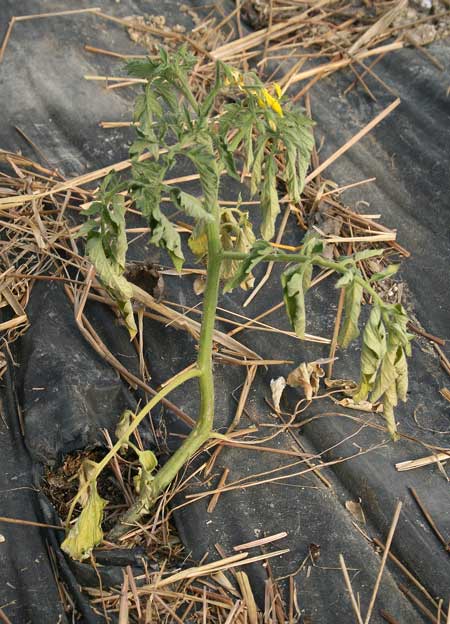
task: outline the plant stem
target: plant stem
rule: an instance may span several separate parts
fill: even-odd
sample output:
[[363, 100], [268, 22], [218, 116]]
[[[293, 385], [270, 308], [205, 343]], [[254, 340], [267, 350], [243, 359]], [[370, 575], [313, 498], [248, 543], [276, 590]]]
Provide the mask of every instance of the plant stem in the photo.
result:
[[102, 471], [118, 452], [123, 444], [128, 441], [130, 436], [140, 424], [144, 418], [157, 404], [164, 397], [177, 387], [192, 378], [201, 376], [200, 369], [196, 368], [185, 371], [176, 376], [163, 387], [139, 412], [121, 437], [100, 462], [96, 466], [95, 470], [91, 473], [88, 481], [81, 487], [72, 501], [66, 521], [67, 526], [69, 525], [75, 506], [78, 501], [87, 491], [90, 485], [95, 482]]
[[[299, 254], [291, 253], [280, 253], [267, 254], [262, 261], [267, 262], [295, 262], [299, 263], [306, 262], [310, 262], [314, 265], [333, 270], [340, 273], [344, 273], [349, 270], [349, 263], [347, 258], [345, 262], [335, 262], [327, 259], [321, 256], [317, 255], [311, 257]], [[379, 306], [386, 307], [386, 304], [367, 280], [365, 280], [358, 272], [354, 274], [356, 282], [360, 284]], [[224, 251], [222, 255], [223, 259], [244, 260], [248, 257], [248, 254], [230, 251]]]
[[217, 205], [213, 211], [214, 221], [207, 225], [208, 251], [207, 280], [204, 299], [202, 323], [197, 361], [200, 396], [200, 404], [199, 417], [195, 427], [184, 442], [149, 482], [143, 487], [138, 499], [120, 519], [118, 523], [109, 534], [109, 538], [113, 541], [125, 533], [131, 525], [136, 523], [140, 518], [148, 513], [160, 494], [171, 482], [182, 467], [209, 438], [212, 432], [214, 415], [214, 383], [212, 367], [212, 356], [213, 336], [219, 289], [222, 255], [220, 236], [219, 210]]

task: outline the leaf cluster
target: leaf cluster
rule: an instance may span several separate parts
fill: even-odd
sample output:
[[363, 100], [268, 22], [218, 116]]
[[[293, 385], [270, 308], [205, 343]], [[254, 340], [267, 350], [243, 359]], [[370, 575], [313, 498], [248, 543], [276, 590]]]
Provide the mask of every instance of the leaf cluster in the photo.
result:
[[126, 261], [127, 243], [125, 219], [125, 207], [124, 198], [121, 193], [123, 186], [113, 174], [109, 174], [104, 180], [99, 190], [97, 198], [83, 214], [89, 218], [83, 225], [79, 232], [79, 236], [86, 236], [86, 254], [96, 269], [99, 279], [112, 298], [117, 304], [132, 338], [136, 335], [137, 331], [131, 303], [132, 287], [124, 276]]

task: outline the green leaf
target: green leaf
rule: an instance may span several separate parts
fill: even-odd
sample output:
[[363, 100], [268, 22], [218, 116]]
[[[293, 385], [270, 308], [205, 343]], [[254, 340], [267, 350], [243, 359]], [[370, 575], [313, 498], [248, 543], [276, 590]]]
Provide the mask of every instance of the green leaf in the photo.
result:
[[367, 323], [364, 329], [361, 354], [361, 378], [357, 392], [353, 397], [356, 403], [366, 400], [370, 391], [373, 389], [379, 367], [387, 349], [386, 342], [386, 331], [381, 318], [381, 310], [376, 304], [372, 309]]
[[393, 383], [386, 391], [383, 402], [383, 413], [386, 423], [388, 431], [391, 437], [394, 442], [399, 439], [395, 418], [394, 409], [397, 405], [397, 396], [395, 386]]
[[344, 273], [335, 284], [335, 288], [339, 289], [348, 286], [354, 279], [354, 274], [353, 272], [349, 270]]
[[251, 118], [250, 122], [246, 124], [243, 130], [244, 132], [244, 141], [246, 160], [246, 170], [250, 171], [253, 164], [254, 159], [253, 146], [253, 137], [252, 139], [253, 131], [253, 126]]
[[91, 231], [98, 229], [98, 224], [97, 222], [93, 220], [89, 220], [89, 221], [84, 222], [78, 231], [76, 235], [77, 238], [84, 237], [88, 236]]
[[211, 214], [205, 210], [202, 201], [190, 194], [185, 192], [180, 189], [175, 187], [169, 189], [169, 194], [172, 201], [176, 207], [184, 212], [189, 216], [197, 220], [202, 219], [206, 221], [213, 221], [213, 218]]
[[146, 450], [138, 453], [138, 458], [142, 468], [144, 472], [151, 473], [156, 467], [158, 462], [156, 457], [154, 453], [150, 450]]
[[99, 235], [89, 238], [86, 247], [86, 252], [93, 265], [95, 266], [99, 279], [108, 291], [111, 296], [116, 302], [123, 317], [132, 340], [137, 332], [137, 328], [134, 319], [133, 311], [131, 303], [133, 292], [131, 285], [122, 274], [123, 268], [120, 264], [114, 262], [106, 255], [102, 240]]
[[245, 281], [245, 280], [257, 264], [263, 260], [268, 254], [272, 253], [272, 247], [266, 241], [258, 240], [253, 245], [250, 250], [246, 259], [242, 260], [235, 275], [224, 285], [224, 293], [231, 291]]
[[[97, 491], [97, 485], [95, 481], [89, 484], [87, 499], [83, 501], [83, 508], [80, 515], [74, 524], [70, 529], [61, 547], [69, 556], [76, 560], [81, 561], [89, 557], [94, 547], [102, 541], [103, 537], [103, 532], [101, 527], [103, 518], [103, 511], [107, 501], [100, 497]], [[89, 477], [89, 473], [85, 474], [85, 467], [83, 464], [80, 474], [80, 487]], [[90, 461], [92, 465], [91, 470], [97, 465]]]
[[391, 264], [386, 267], [386, 269], [380, 272], [373, 274], [371, 278], [370, 277], [370, 282], [379, 281], [380, 281], [388, 277], [390, 277], [396, 274], [400, 267], [400, 264]]
[[141, 211], [143, 215], [147, 220], [151, 231], [151, 235], [150, 242], [162, 248], [167, 250], [177, 271], [180, 272], [182, 268], [184, 260], [184, 256], [181, 246], [181, 238], [174, 225], [162, 212], [160, 208], [160, 204], [162, 188], [161, 177], [165, 173], [159, 169], [157, 163], [148, 163], [156, 166], [157, 172], [152, 168], [148, 168], [149, 175], [151, 182], [145, 184], [139, 181], [140, 175], [132, 190], [132, 194], [135, 201], [137, 209]]
[[396, 378], [397, 376], [395, 368], [395, 362], [397, 354], [397, 347], [390, 345], [387, 350], [382, 360], [381, 364], [371, 396], [371, 402], [377, 402], [392, 385], [395, 387]]
[[205, 201], [207, 207], [213, 206], [217, 201], [219, 182], [219, 174], [216, 160], [214, 154], [211, 140], [209, 136], [203, 138], [197, 135], [197, 140], [204, 140], [204, 145], [201, 144], [189, 150], [185, 154], [195, 166], [199, 175]]
[[359, 333], [359, 329], [358, 325], [361, 307], [361, 301], [363, 289], [359, 283], [353, 280], [345, 287], [344, 312], [344, 318], [338, 338], [338, 342], [344, 349], [349, 345], [351, 341], [358, 337]]
[[285, 179], [287, 190], [292, 201], [299, 202], [300, 200], [299, 177], [297, 171], [297, 165], [296, 161], [298, 152], [296, 146], [290, 142], [284, 141], [286, 148], [286, 156]]
[[251, 195], [254, 196], [259, 189], [261, 183], [262, 175], [262, 166], [265, 152], [265, 148], [267, 143], [267, 138], [263, 136], [257, 142], [254, 156], [253, 165], [251, 171]]
[[378, 256], [384, 255], [383, 254], [385, 250], [383, 249], [366, 249], [353, 255], [352, 257], [355, 262], [361, 261], [375, 257], [380, 257]]
[[216, 136], [218, 137], [214, 137], [216, 147], [221, 159], [223, 165], [228, 175], [236, 180], [240, 180], [240, 177], [236, 168], [233, 152], [227, 142], [225, 138], [221, 136]]
[[291, 267], [282, 274], [281, 279], [283, 290], [283, 295], [287, 313], [292, 327], [298, 337], [304, 338], [305, 332], [306, 321], [305, 302], [304, 298], [306, 292], [310, 286], [312, 274], [312, 266], [310, 262], [306, 262]]
[[181, 238], [175, 227], [163, 213], [158, 209], [154, 211], [149, 219], [150, 228], [152, 229], [152, 235], [149, 241], [167, 250], [170, 256], [175, 269], [180, 273], [184, 262], [184, 255], [181, 246]]
[[275, 232], [275, 222], [280, 210], [278, 195], [276, 184], [276, 166], [273, 154], [269, 154], [265, 159], [264, 170], [264, 179], [261, 191], [261, 198], [260, 196], [262, 215], [261, 234], [264, 240], [271, 240]]
[[321, 254], [324, 250], [324, 242], [316, 236], [308, 233], [304, 238], [302, 242], [301, 254], [305, 256], [312, 256], [316, 254]]
[[407, 401], [408, 383], [408, 366], [406, 356], [403, 348], [401, 348], [398, 353], [396, 362], [395, 363], [395, 369], [397, 377], [396, 380], [396, 388], [397, 394], [399, 399], [405, 402]]

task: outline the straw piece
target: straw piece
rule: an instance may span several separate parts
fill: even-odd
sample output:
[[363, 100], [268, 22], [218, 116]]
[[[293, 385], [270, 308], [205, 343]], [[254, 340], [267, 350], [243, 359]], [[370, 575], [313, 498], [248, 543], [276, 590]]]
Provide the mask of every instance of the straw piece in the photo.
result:
[[262, 545], [266, 545], [287, 537], [288, 533], [285, 531], [269, 536], [249, 542], [232, 547], [234, 551], [239, 551], [262, 546]]
[[436, 463], [443, 461], [450, 460], [450, 450], [447, 452], [443, 452], [421, 458], [414, 460], [408, 460], [401, 462], [395, 463], [395, 468], [399, 471], [406, 471], [427, 466], [431, 464]]
[[397, 504], [387, 539], [381, 562], [379, 571], [372, 594], [364, 624], [369, 624], [373, 609], [380, 585], [390, 548], [398, 522], [402, 507], [402, 503], [400, 500]]
[[402, 49], [405, 45], [401, 42], [393, 42], [395, 43], [388, 44], [366, 51], [358, 53], [354, 58], [347, 58], [337, 61], [329, 62], [299, 73], [292, 78], [291, 84], [310, 78], [319, 74], [325, 75], [348, 66], [355, 61], [364, 59], [372, 56]]
[[305, 184], [306, 184], [315, 178], [330, 165], [347, 151], [389, 115], [400, 104], [401, 100], [398, 98], [382, 111], [370, 122], [333, 154], [311, 173], [305, 178]]
[[352, 55], [356, 53], [360, 48], [368, 45], [373, 39], [386, 30], [394, 20], [398, 14], [402, 12], [408, 4], [407, 0], [401, 0], [398, 4], [386, 13], [357, 39], [357, 40], [349, 49], [347, 54]]
[[356, 600], [351, 583], [348, 573], [344, 558], [341, 553], [339, 556], [340, 565], [343, 573], [345, 583], [350, 596], [352, 607], [356, 617], [358, 624], [363, 624], [363, 622], [361, 614], [360, 609]]
[[248, 576], [244, 571], [236, 571], [236, 578], [238, 583], [245, 603], [247, 608], [247, 615], [249, 624], [258, 624], [258, 617], [256, 604], [252, 590], [250, 584]]

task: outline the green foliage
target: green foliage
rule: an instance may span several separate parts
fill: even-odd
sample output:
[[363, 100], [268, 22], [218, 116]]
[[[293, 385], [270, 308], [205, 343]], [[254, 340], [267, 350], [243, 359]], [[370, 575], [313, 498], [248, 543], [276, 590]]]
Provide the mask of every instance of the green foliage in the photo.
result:
[[355, 339], [359, 336], [359, 319], [361, 307], [361, 300], [363, 292], [363, 287], [359, 282], [354, 279], [355, 274], [349, 271], [344, 276], [345, 279], [348, 275], [348, 281], [344, 287], [345, 291], [344, 306], [344, 318], [338, 338], [338, 342], [344, 349]]
[[125, 410], [116, 428], [115, 433], [117, 438], [121, 443], [121, 450], [127, 451], [130, 446], [137, 456], [139, 464], [138, 473], [133, 480], [136, 492], [139, 494], [153, 479], [153, 472], [157, 465], [157, 459], [154, 453], [150, 450], [141, 451], [136, 445], [131, 442], [127, 433], [134, 418], [134, 413], [130, 410]]
[[306, 322], [305, 299], [305, 295], [310, 286], [311, 282], [313, 267], [313, 260], [315, 255], [323, 252], [323, 243], [315, 237], [305, 239], [300, 255], [301, 263], [288, 268], [281, 276], [281, 280], [283, 291], [283, 296], [288, 317], [292, 327], [296, 333], [300, 338], [304, 338]]
[[265, 240], [272, 240], [275, 230], [275, 222], [280, 210], [277, 189], [277, 179], [279, 175], [277, 159], [285, 158], [285, 170], [283, 177], [289, 197], [294, 201], [298, 202], [304, 186], [306, 174], [314, 142], [311, 130], [312, 121], [298, 110], [292, 108], [287, 104], [282, 106], [281, 94], [278, 85], [274, 85], [275, 93], [271, 93], [254, 74], [242, 75], [228, 67], [222, 66], [229, 82], [235, 85], [244, 98], [237, 102], [225, 105], [220, 121], [220, 131], [223, 135], [235, 131], [230, 148], [240, 151], [244, 159], [246, 171], [251, 172], [251, 181], [250, 188], [253, 196], [259, 191], [262, 215], [261, 234]]
[[[361, 377], [355, 400], [382, 400], [389, 431], [395, 438], [396, 429], [393, 411], [398, 401], [406, 399], [408, 375], [406, 357], [410, 355], [410, 336], [406, 330], [407, 316], [401, 307], [384, 304], [371, 284], [394, 274], [398, 267], [392, 266], [372, 276], [370, 282], [362, 275], [358, 263], [380, 255], [380, 250], [366, 250], [334, 262], [323, 257], [323, 243], [315, 237], [306, 237], [299, 254], [280, 253], [268, 242], [274, 237], [277, 217], [280, 211], [279, 190], [292, 202], [300, 202], [313, 145], [312, 122], [303, 113], [286, 102], [278, 85], [265, 86], [254, 73], [243, 74], [221, 62], [217, 63], [214, 83], [204, 100], [198, 102], [190, 88], [189, 75], [197, 60], [183, 48], [170, 55], [161, 48], [158, 58], [133, 61], [128, 64], [129, 74], [147, 80], [135, 104], [136, 139], [130, 147], [131, 171], [129, 180], [121, 182], [116, 175], [107, 176], [96, 200], [85, 214], [89, 217], [80, 232], [87, 236], [86, 251], [102, 283], [117, 303], [132, 338], [136, 332], [131, 303], [133, 288], [124, 277], [127, 247], [125, 223], [125, 201], [130, 202], [146, 221], [151, 231], [150, 242], [167, 252], [178, 272], [183, 268], [184, 256], [180, 234], [168, 211], [180, 211], [193, 222], [193, 231], [187, 242], [195, 257], [207, 260], [207, 276], [198, 371], [199, 376], [211, 375], [211, 350], [219, 277], [225, 280], [224, 293], [239, 287], [246, 289], [254, 284], [253, 270], [261, 261], [278, 260], [291, 263], [281, 276], [285, 305], [290, 322], [298, 337], [305, 337], [306, 320], [305, 295], [310, 287], [314, 266], [335, 270], [341, 275], [336, 287], [345, 289], [344, 318], [338, 339], [344, 348], [358, 337], [363, 290], [370, 294], [374, 303], [362, 337]], [[66, 551], [80, 559], [101, 539], [101, 524], [104, 502], [97, 494], [95, 480], [91, 480], [82, 513], [65, 541]], [[143, 510], [158, 490], [156, 483], [167, 483], [166, 475], [158, 481], [160, 472], [153, 476], [157, 460], [151, 451], [140, 451], [122, 432], [130, 430], [132, 414], [128, 412], [123, 417], [117, 431], [121, 448], [133, 448], [139, 465], [135, 486]], [[222, 209], [219, 204], [220, 180], [224, 173], [238, 180], [249, 178], [251, 196], [259, 195], [261, 241], [256, 239], [250, 215], [237, 207]], [[193, 194], [166, 181], [176, 175], [176, 167], [187, 165], [198, 175], [199, 187]], [[202, 406], [213, 405], [212, 378], [201, 385]], [[205, 408], [198, 421], [204, 437], [211, 410]], [[192, 455], [203, 438], [195, 433], [194, 438], [187, 442]], [[218, 117], [216, 107], [225, 97], [225, 103]], [[170, 472], [170, 461], [161, 469], [164, 475]], [[176, 455], [189, 458], [182, 446]]]
[[382, 400], [388, 429], [393, 439], [397, 437], [394, 410], [399, 400], [406, 401], [408, 386], [408, 370], [406, 357], [411, 355], [411, 349], [410, 342], [413, 336], [407, 332], [407, 326], [408, 318], [404, 309], [399, 305], [375, 305], [372, 310], [363, 334], [363, 341], [361, 359], [361, 377], [359, 387], [354, 398], [358, 402], [366, 399], [369, 395], [372, 402]]
[[110, 174], [105, 179], [98, 194], [98, 200], [92, 203], [88, 210], [84, 214], [91, 218], [83, 224], [80, 235], [87, 235], [86, 253], [96, 269], [98, 277], [110, 295], [117, 304], [126, 324], [131, 338], [135, 336], [137, 331], [131, 303], [132, 287], [123, 275], [125, 269], [127, 245], [125, 226], [125, 213], [124, 198], [119, 192], [122, 187], [114, 175]]
[[229, 292], [246, 280], [246, 279], [251, 273], [255, 266], [265, 258], [272, 250], [270, 244], [262, 240], [257, 240], [252, 246], [248, 252], [246, 258], [240, 262], [239, 267], [234, 275], [224, 286], [224, 292]]

